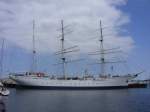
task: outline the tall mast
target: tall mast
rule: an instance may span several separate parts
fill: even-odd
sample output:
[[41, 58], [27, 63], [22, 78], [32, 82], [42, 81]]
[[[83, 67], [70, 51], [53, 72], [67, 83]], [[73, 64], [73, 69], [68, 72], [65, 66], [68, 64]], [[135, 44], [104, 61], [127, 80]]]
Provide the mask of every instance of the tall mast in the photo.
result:
[[64, 29], [63, 20], [61, 20], [61, 28], [62, 32], [60, 33], [62, 33], [61, 44], [61, 55], [62, 63], [63, 65], [62, 64], [63, 68], [63, 75], [66, 80], [66, 59], [64, 55]]
[[69, 54], [70, 53], [79, 51], [80, 50], [76, 48], [79, 47], [77, 45], [66, 48], [65, 47], [65, 34], [68, 34], [72, 32], [73, 31], [68, 31], [67, 33], [67, 29], [69, 25], [65, 26], [64, 25], [63, 20], [61, 20], [61, 35], [59, 35], [61, 43], [61, 50], [56, 52], [55, 51], [55, 55], [60, 55], [61, 62], [60, 62], [56, 64], [53, 65], [56, 65], [61, 64], [62, 66], [62, 70], [64, 79], [67, 79], [66, 67], [68, 63], [70, 63], [79, 61], [81, 60], [69, 60], [65, 57], [66, 55], [64, 54]]
[[31, 73], [35, 73], [36, 69], [36, 55], [35, 42], [35, 21], [33, 19], [33, 29], [32, 42], [32, 46], [33, 44], [32, 49], [32, 62]]
[[100, 21], [100, 41], [99, 39], [100, 43], [100, 50], [101, 54], [100, 57], [101, 65], [100, 63], [101, 69], [101, 75], [105, 75], [105, 62], [104, 51], [103, 40], [104, 42], [103, 37], [103, 32], [101, 20]]
[[108, 54], [112, 54], [121, 52], [121, 50], [116, 50], [120, 48], [121, 47], [106, 49], [104, 49], [104, 42], [103, 33], [103, 29], [101, 19], [99, 25], [100, 29], [99, 27], [100, 34], [99, 39], [100, 45], [100, 49], [97, 51], [91, 53], [90, 55], [100, 55], [100, 60], [98, 61], [101, 61], [96, 63], [96, 64], [100, 64], [100, 68], [101, 72], [99, 76], [101, 76], [102, 74], [102, 76], [106, 75], [105, 70], [105, 65], [111, 63], [121, 63], [126, 61], [120, 61], [122, 60], [118, 61], [108, 61], [105, 57], [106, 53], [108, 56]]
[[4, 74], [3, 73], [3, 61], [4, 49], [4, 42], [5, 40], [3, 38], [2, 43], [1, 50], [0, 63], [0, 75]]

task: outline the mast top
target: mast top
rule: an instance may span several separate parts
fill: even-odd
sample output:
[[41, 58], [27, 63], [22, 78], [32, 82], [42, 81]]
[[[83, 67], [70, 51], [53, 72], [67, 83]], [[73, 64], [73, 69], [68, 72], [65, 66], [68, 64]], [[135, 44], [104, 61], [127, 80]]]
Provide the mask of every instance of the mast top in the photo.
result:
[[100, 40], [102, 43], [103, 39], [103, 34], [102, 27], [102, 23], [100, 19]]
[[1, 50], [0, 61], [0, 75], [3, 75], [3, 63], [4, 53], [4, 49], [5, 39], [3, 37], [2, 42]]

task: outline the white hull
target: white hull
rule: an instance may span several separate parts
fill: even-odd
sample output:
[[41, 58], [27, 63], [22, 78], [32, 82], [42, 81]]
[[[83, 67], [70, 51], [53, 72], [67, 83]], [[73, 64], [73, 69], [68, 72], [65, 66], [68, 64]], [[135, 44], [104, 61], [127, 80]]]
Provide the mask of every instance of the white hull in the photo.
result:
[[128, 80], [134, 77], [128, 76], [113, 77], [101, 78], [85, 80], [63, 80], [55, 79], [51, 79], [47, 77], [39, 77], [23, 76], [14, 76], [16, 77], [11, 77], [11, 79], [15, 80], [17, 84], [18, 85], [22, 86], [35, 87], [44, 87], [61, 88], [102, 88], [113, 87], [111, 88], [120, 87], [127, 87], [128, 85]]

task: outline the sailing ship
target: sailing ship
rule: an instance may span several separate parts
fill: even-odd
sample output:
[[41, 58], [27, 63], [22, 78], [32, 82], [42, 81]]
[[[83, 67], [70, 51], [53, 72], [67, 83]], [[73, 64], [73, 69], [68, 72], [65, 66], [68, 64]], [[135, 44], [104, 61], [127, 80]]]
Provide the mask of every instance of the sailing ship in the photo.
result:
[[[106, 89], [113, 88], [111, 89], [122, 88], [127, 88], [128, 86], [128, 81], [138, 76], [137, 75], [137, 74], [118, 75], [107, 75], [105, 72], [105, 64], [107, 63], [105, 60], [105, 51], [103, 44], [104, 39], [103, 38], [101, 20], [100, 23], [100, 41], [99, 39], [100, 44], [100, 48], [99, 52], [100, 56], [99, 64], [101, 64], [101, 75], [97, 76], [98, 77], [85, 74], [85, 76], [81, 77], [73, 76], [75, 77], [70, 77], [66, 75], [66, 65], [68, 62], [66, 59], [65, 54], [71, 52], [73, 52], [75, 47], [65, 48], [64, 44], [65, 40], [64, 35], [65, 37], [63, 19], [61, 22], [61, 34], [61, 51], [60, 51], [55, 54], [60, 54], [61, 56], [61, 61], [63, 72], [63, 76], [61, 77], [45, 75], [44, 73], [38, 73], [34, 71], [30, 72], [27, 72], [23, 74], [18, 74], [10, 75], [10, 78], [16, 82], [18, 86], [32, 88], [39, 88], [44, 89], [42, 88], [57, 89], [83, 89], [81, 90], [88, 89]], [[34, 38], [34, 23], [33, 25], [33, 67], [34, 65], [34, 58], [36, 53], [35, 49]]]

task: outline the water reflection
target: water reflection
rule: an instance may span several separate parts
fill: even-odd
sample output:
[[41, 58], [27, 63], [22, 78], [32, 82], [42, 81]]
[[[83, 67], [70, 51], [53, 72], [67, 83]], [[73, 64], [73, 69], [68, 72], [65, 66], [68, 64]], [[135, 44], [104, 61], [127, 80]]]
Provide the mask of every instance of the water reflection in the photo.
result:
[[[1, 101], [3, 106], [4, 106], [4, 111], [2, 109], [0, 112], [5, 112], [5, 111], [10, 112], [144, 112], [150, 112], [149, 110], [150, 104], [150, 100], [146, 100], [150, 98], [150, 89], [133, 89], [113, 90], [107, 90], [79, 91], [71, 91], [43, 90], [38, 90], [10, 89], [11, 93], [8, 97], [4, 97]], [[6, 111], [5, 109], [6, 106]]]
[[0, 112], [6, 112], [6, 108], [5, 103], [3, 100], [2, 96], [0, 96]]

